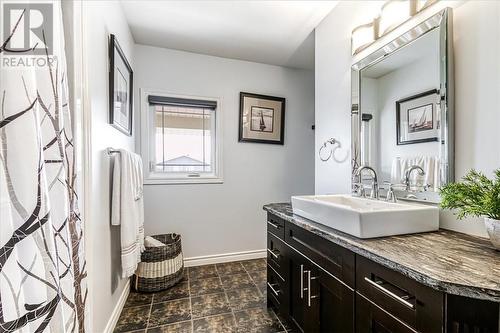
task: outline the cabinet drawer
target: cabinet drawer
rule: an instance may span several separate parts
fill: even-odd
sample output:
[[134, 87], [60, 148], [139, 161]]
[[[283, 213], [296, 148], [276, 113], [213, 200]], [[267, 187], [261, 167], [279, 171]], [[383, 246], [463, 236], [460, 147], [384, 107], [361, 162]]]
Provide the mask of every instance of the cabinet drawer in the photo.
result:
[[285, 223], [285, 241], [331, 274], [349, 286], [354, 288], [355, 255], [350, 251], [335, 244], [291, 223]]
[[267, 216], [267, 230], [268, 232], [273, 234], [279, 238], [283, 240], [284, 239], [285, 225], [285, 224], [284, 220], [272, 214], [268, 213]]
[[267, 263], [284, 279], [286, 279], [287, 267], [286, 269], [287, 263], [286, 258], [285, 253], [286, 255], [286, 244], [271, 233], [267, 233]]
[[268, 306], [272, 306], [277, 309], [281, 313], [286, 313], [284, 308], [286, 303], [286, 298], [288, 293], [286, 289], [286, 283], [268, 264], [267, 271], [267, 290]]
[[442, 332], [444, 305], [444, 298], [443, 294], [406, 277], [399, 273], [386, 268], [359, 255], [356, 258], [356, 288], [359, 293], [381, 308], [417, 331], [426, 332]]
[[417, 333], [415, 331], [392, 316], [362, 296], [358, 294], [356, 296], [356, 332], [363, 333]]

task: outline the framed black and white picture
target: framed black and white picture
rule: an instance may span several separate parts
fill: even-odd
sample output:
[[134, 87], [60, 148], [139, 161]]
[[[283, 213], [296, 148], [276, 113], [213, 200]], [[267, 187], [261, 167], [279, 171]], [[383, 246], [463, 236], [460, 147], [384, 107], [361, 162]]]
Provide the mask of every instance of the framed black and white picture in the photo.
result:
[[133, 102], [133, 71], [114, 34], [110, 34], [109, 55], [110, 64], [109, 75], [109, 97], [110, 117], [109, 115], [110, 124], [127, 135], [132, 136]]
[[427, 142], [438, 141], [440, 124], [438, 108], [439, 104], [439, 92], [435, 89], [396, 101], [396, 111], [397, 145], [413, 144]]
[[251, 93], [241, 92], [240, 97], [239, 137], [239, 142], [254, 142], [259, 143], [284, 144], [284, 132], [285, 110], [285, 98], [255, 94]]

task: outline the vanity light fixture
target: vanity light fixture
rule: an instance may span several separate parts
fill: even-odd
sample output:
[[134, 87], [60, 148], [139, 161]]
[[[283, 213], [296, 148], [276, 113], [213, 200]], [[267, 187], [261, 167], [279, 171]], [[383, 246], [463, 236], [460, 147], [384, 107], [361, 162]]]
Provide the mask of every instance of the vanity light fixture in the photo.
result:
[[416, 1], [398, 0], [389, 0], [382, 6], [379, 21], [379, 37], [384, 35], [391, 31], [398, 26], [406, 21], [413, 16], [416, 12]]
[[416, 0], [416, 5], [415, 3], [416, 11], [417, 13], [425, 9], [431, 5], [437, 2], [437, 0]]
[[352, 50], [352, 54], [356, 54], [371, 44], [376, 40], [377, 36], [377, 28], [376, 30], [377, 21], [375, 20], [370, 23], [364, 24], [355, 28], [352, 32], [351, 39]]
[[407, 21], [416, 14], [437, 2], [437, 0], [388, 0], [382, 6], [378, 17], [374, 18], [372, 22], [361, 25], [353, 29], [351, 37], [351, 45], [352, 55], [355, 55], [360, 52], [381, 37], [385, 35]]

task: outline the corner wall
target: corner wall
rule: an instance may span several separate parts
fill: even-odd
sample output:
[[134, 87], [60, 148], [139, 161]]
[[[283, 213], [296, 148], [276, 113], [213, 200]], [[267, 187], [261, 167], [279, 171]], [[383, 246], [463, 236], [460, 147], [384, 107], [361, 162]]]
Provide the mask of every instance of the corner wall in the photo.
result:
[[[450, 1], [445, 3], [454, 8], [455, 95], [456, 114], [455, 135], [456, 144], [455, 155], [456, 179], [460, 178], [471, 168], [477, 168], [491, 176], [493, 169], [500, 167], [500, 132], [498, 128], [500, 121], [500, 70], [498, 60], [500, 56], [500, 2], [492, 1], [470, 1], [464, 2]], [[349, 2], [340, 2], [316, 29], [315, 67], [316, 101], [316, 122], [315, 149], [316, 153], [323, 141], [332, 136], [340, 140], [345, 148], [350, 146], [350, 68], [351, 64], [350, 47], [350, 37], [352, 29], [370, 19], [374, 9], [365, 3]], [[317, 194], [350, 192], [350, 163], [322, 163], [316, 155], [315, 166], [315, 190]], [[449, 212], [443, 212], [440, 219], [441, 227], [478, 235], [487, 236], [481, 219], [472, 219], [458, 222]], [[379, 5], [374, 1], [371, 6], [375, 7]]]
[[[314, 152], [312, 148], [315, 133], [311, 128], [314, 122], [314, 81], [312, 71], [300, 70], [140, 45], [136, 45], [135, 51], [136, 63], [136, 87], [182, 95], [216, 97], [221, 99], [220, 112], [223, 118], [223, 184], [161, 185], [146, 185], [144, 190], [145, 200], [145, 234], [176, 232], [182, 234], [184, 255], [188, 258], [250, 252], [264, 254], [266, 247], [266, 219], [262, 206], [267, 203], [290, 201], [290, 195], [312, 194], [314, 183]], [[238, 143], [239, 95], [240, 91], [286, 97], [285, 136], [285, 145]], [[136, 113], [140, 112], [139, 98], [136, 94]]]
[[87, 237], [86, 248], [88, 261], [90, 285], [91, 317], [92, 323], [89, 331], [96, 332], [104, 332], [124, 290], [127, 280], [121, 278], [120, 233], [120, 228], [110, 226], [110, 208], [111, 194], [110, 189], [111, 173], [110, 160], [105, 151], [107, 147], [122, 148], [134, 151], [135, 145], [134, 136], [130, 137], [120, 132], [108, 123], [108, 42], [109, 34], [115, 34], [126, 56], [134, 70], [133, 48], [134, 42], [119, 1], [83, 1], [84, 19], [83, 25], [86, 49], [85, 57], [87, 91], [85, 111], [91, 113], [86, 115], [91, 118], [90, 136], [91, 140], [90, 147], [91, 168], [90, 175], [89, 215], [85, 221]]

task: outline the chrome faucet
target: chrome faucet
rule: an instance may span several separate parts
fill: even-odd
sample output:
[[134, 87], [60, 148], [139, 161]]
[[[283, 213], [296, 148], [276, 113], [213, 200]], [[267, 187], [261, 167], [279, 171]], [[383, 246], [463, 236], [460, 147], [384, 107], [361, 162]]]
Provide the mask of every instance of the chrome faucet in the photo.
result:
[[405, 175], [405, 180], [406, 190], [408, 193], [411, 189], [410, 182], [411, 173], [412, 175], [413, 171], [418, 170], [418, 175], [423, 176], [425, 175], [425, 172], [422, 167], [421, 167], [417, 165], [412, 165], [414, 166], [409, 167], [406, 172]]
[[376, 172], [372, 167], [368, 166], [360, 166], [356, 171], [356, 176], [359, 177], [359, 180], [361, 184], [361, 174], [364, 169], [371, 171], [372, 177], [372, 188], [370, 196], [370, 198], [374, 199], [378, 199], [379, 197], [379, 192], [378, 181]]

